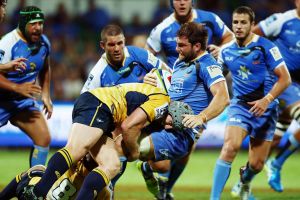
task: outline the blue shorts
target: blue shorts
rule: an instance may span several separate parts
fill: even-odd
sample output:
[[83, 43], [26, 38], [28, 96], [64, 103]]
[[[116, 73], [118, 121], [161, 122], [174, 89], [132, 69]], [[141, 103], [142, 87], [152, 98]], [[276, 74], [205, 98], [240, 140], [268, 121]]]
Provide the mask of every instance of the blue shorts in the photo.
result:
[[92, 94], [90, 92], [86, 92], [82, 94], [79, 97], [75, 102], [72, 114], [72, 119], [73, 123], [78, 123], [93, 127], [95, 127], [103, 130], [103, 132], [109, 136], [111, 136], [111, 132], [115, 129], [113, 117], [111, 112], [107, 105], [103, 103], [97, 98]]
[[300, 84], [296, 83], [297, 82], [292, 82], [286, 90], [278, 97], [279, 101], [279, 111], [280, 113], [284, 110], [289, 106], [299, 101], [300, 101]]
[[247, 108], [243, 106], [238, 104], [232, 103], [229, 108], [228, 113], [228, 120], [226, 125], [229, 126], [237, 126], [242, 128], [246, 130], [249, 135], [253, 138], [260, 139], [268, 141], [272, 141], [273, 140], [274, 132], [276, 127], [276, 123], [278, 118], [278, 107], [275, 105], [267, 109], [267, 111], [260, 117], [256, 117], [249, 112], [249, 108]]
[[162, 131], [156, 132], [151, 133], [150, 137], [151, 137], [153, 145], [154, 145], [155, 161], [166, 160], [173, 160], [178, 159], [184, 156], [189, 152], [192, 147], [194, 140], [187, 134], [182, 133], [178, 133], [172, 130], [167, 130], [163, 129]]
[[7, 124], [8, 121], [14, 116], [20, 112], [25, 110], [28, 111], [40, 111], [40, 109], [38, 103], [34, 100], [30, 98], [23, 98], [25, 99], [14, 100], [0, 101], [0, 127], [1, 127]]

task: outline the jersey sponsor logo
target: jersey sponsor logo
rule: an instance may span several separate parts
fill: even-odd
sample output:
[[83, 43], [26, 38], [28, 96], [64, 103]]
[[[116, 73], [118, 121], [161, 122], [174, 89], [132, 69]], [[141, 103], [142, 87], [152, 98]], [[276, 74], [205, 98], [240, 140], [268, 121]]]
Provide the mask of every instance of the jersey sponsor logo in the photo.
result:
[[169, 150], [167, 149], [159, 149], [159, 151], [161, 155], [161, 157], [165, 159], [169, 158]]
[[153, 66], [157, 66], [156, 65], [158, 61], [158, 60], [152, 53], [148, 51], [148, 57], [147, 62]]
[[252, 74], [249, 69], [248, 70], [246, 66], [240, 66], [240, 69], [238, 70], [238, 74], [244, 81], [244, 79], [248, 79], [248, 76]]
[[296, 35], [297, 34], [296, 31], [292, 30], [285, 30], [285, 33], [288, 35]]
[[234, 122], [241, 123], [241, 119], [233, 117], [229, 118], [230, 123], [231, 122]]
[[281, 54], [278, 48], [279, 47], [274, 47], [270, 49], [270, 52], [275, 61], [277, 61], [282, 58]]
[[166, 40], [167, 42], [171, 42], [176, 41], [176, 37], [167, 37]]
[[4, 50], [0, 50], [0, 62], [3, 60], [5, 52]]
[[166, 103], [164, 104], [159, 107], [155, 108], [155, 119], [159, 119], [163, 117], [167, 112], [168, 108], [168, 103]]
[[214, 78], [218, 76], [222, 75], [222, 71], [220, 66], [216, 65], [211, 65], [213, 66], [209, 66], [208, 65], [207, 70], [211, 78]]
[[225, 60], [228, 61], [233, 61], [233, 56], [225, 56]]

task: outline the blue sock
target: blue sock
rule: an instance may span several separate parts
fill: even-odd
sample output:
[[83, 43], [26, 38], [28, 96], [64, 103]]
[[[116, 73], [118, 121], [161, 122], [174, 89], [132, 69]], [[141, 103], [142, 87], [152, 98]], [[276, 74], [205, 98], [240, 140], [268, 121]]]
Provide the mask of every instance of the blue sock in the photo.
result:
[[51, 158], [48, 163], [47, 169], [46, 169], [45, 173], [42, 178], [36, 185], [34, 188], [34, 194], [38, 197], [45, 197], [47, 194], [49, 190], [57, 179], [61, 176], [70, 168], [73, 163], [72, 157], [67, 149], [63, 148], [55, 153]]
[[279, 169], [281, 169], [282, 166], [287, 158], [292, 154], [300, 147], [300, 143], [295, 139], [294, 135], [290, 135], [288, 142], [286, 144], [280, 153], [276, 156], [275, 160], [272, 161], [272, 165], [275, 167]]
[[172, 161], [171, 162], [171, 168], [169, 173], [169, 177], [167, 185], [167, 193], [171, 193], [172, 189], [179, 177], [182, 173], [184, 170], [186, 166], [186, 163], [183, 163], [176, 160]]
[[101, 170], [97, 168], [97, 169], [92, 170], [85, 178], [83, 183], [79, 191], [76, 199], [81, 200], [79, 199], [89, 200], [93, 200], [94, 198], [94, 191], [97, 191], [98, 194], [109, 182], [110, 181], [106, 174]]
[[241, 179], [242, 177], [242, 181], [243, 183], [247, 183], [251, 182], [254, 177], [258, 172], [252, 169], [249, 165], [249, 163], [247, 163], [247, 166], [245, 170], [243, 171], [242, 175]]
[[30, 157], [30, 167], [37, 165], [44, 165], [46, 164], [47, 156], [49, 151], [49, 147], [43, 147], [36, 145], [34, 145], [31, 150]]
[[111, 180], [112, 186], [114, 187], [119, 178], [122, 176], [126, 168], [127, 164], [127, 158], [124, 156], [120, 156], [122, 157], [119, 157], [121, 164], [120, 172]]
[[227, 162], [223, 160], [219, 159], [218, 159], [215, 166], [214, 173], [213, 183], [211, 193], [210, 200], [219, 200], [221, 196], [221, 194], [228, 179], [231, 171], [231, 162]]

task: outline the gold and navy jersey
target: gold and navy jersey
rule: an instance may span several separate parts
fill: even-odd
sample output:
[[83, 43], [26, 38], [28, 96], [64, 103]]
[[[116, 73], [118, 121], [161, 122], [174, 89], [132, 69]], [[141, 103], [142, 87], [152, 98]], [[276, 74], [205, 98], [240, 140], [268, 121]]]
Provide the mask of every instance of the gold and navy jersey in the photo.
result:
[[169, 97], [163, 89], [147, 84], [141, 83], [125, 83], [127, 84], [122, 84], [112, 87], [108, 87], [98, 88], [88, 91], [91, 93], [102, 102], [108, 106], [113, 116], [114, 123], [121, 124], [125, 119], [129, 115], [138, 107], [142, 108], [148, 116], [148, 121], [151, 122], [154, 120], [159, 119], [166, 114], [168, 105], [170, 101]]

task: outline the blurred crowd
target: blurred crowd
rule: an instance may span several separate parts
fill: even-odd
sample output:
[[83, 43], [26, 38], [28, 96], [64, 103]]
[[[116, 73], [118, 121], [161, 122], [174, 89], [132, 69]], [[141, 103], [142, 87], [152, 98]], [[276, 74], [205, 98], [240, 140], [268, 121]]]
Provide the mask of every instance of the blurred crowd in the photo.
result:
[[[58, 5], [54, 14], [46, 16], [44, 28], [44, 32], [51, 41], [51, 57], [52, 79], [51, 91], [53, 100], [66, 101], [72, 101], [78, 96], [86, 78], [91, 68], [96, 64], [102, 53], [99, 42], [101, 29], [107, 24], [112, 23], [120, 25], [125, 31], [127, 45], [134, 45], [143, 47], [148, 36], [152, 28], [173, 12], [169, 5], [169, 0], [157, 0], [159, 3], [148, 23], [142, 23], [139, 14], [133, 14], [130, 23], [124, 23], [120, 16], [112, 16], [105, 7], [97, 6], [95, 0], [89, 0], [89, 6], [85, 13], [78, 15], [71, 15], [67, 10], [63, 1]], [[238, 6], [243, 5], [247, 5], [255, 10], [257, 22], [273, 13], [285, 11], [294, 7], [293, 0], [196, 0], [196, 7], [214, 12], [231, 28], [231, 12]], [[13, 12], [8, 14], [5, 24], [0, 27], [0, 36], [14, 29], [17, 25], [18, 15], [19, 10], [27, 5], [26, 0], [20, 0], [20, 2]]]

